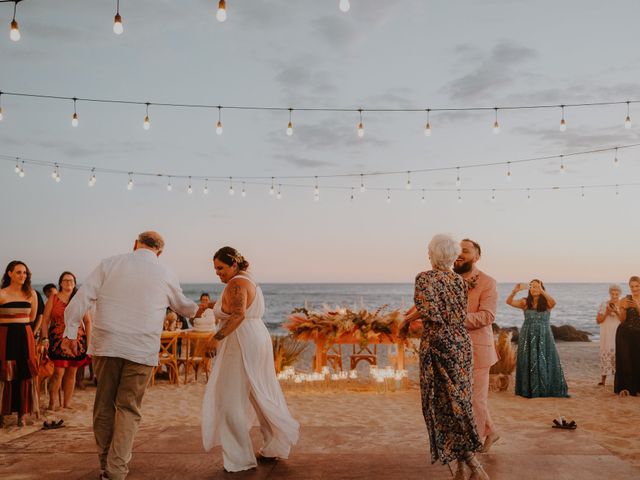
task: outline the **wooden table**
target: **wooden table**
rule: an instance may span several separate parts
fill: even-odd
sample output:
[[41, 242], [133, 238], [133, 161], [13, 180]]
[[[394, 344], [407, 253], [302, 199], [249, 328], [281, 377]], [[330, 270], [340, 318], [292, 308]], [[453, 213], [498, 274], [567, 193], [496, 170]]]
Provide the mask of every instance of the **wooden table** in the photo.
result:
[[[376, 340], [367, 340], [367, 345], [397, 345], [398, 352], [396, 362], [396, 370], [403, 370], [405, 367], [405, 341], [395, 336], [387, 335], [380, 335]], [[313, 365], [314, 372], [320, 372], [324, 366], [327, 366], [330, 346], [327, 337], [320, 336], [315, 339], [316, 350]], [[343, 335], [334, 339], [331, 343], [331, 345], [361, 345], [360, 339], [353, 335]]]

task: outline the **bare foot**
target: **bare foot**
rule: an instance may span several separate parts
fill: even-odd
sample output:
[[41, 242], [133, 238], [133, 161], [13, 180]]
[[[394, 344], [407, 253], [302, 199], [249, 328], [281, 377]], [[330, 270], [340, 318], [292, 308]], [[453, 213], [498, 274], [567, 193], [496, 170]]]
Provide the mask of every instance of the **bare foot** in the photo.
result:
[[24, 415], [18, 417], [17, 425], [18, 427], [22, 427], [26, 426], [26, 422], [24, 416]]

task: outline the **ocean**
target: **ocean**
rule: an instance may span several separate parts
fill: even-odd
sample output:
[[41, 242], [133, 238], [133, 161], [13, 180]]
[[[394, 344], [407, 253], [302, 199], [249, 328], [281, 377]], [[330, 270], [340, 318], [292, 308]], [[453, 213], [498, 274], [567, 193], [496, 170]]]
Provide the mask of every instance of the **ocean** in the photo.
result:
[[[265, 322], [272, 333], [286, 333], [280, 326], [294, 308], [306, 305], [314, 309], [322, 309], [323, 305], [336, 306], [348, 306], [358, 308], [362, 305], [371, 310], [388, 303], [390, 309], [407, 308], [413, 303], [413, 284], [328, 283], [316, 284], [302, 284], [266, 283], [261, 285], [266, 304]], [[608, 283], [550, 283], [545, 285], [548, 292], [556, 299], [557, 305], [551, 313], [551, 323], [555, 325], [567, 324], [593, 334], [592, 340], [599, 339], [599, 329], [595, 319], [599, 304], [608, 298]], [[496, 323], [501, 326], [521, 326], [523, 319], [523, 312], [503, 303], [515, 284], [501, 282], [498, 286], [499, 297]], [[218, 284], [182, 284], [184, 293], [197, 301], [201, 292], [208, 292], [215, 300], [222, 291], [223, 285]], [[625, 294], [627, 289], [622, 285]]]

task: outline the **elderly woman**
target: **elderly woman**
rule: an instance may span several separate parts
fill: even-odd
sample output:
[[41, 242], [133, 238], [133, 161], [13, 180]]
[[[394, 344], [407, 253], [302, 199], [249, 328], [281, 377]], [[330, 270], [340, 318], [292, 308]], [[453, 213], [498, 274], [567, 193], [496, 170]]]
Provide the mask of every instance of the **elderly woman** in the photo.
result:
[[420, 379], [423, 415], [429, 433], [432, 464], [438, 460], [445, 464], [457, 459], [456, 480], [465, 478], [464, 466], [465, 462], [472, 471], [471, 479], [489, 479], [473, 452], [481, 450], [482, 445], [476, 430], [472, 407], [472, 347], [470, 338], [464, 326], [467, 310], [467, 291], [463, 278], [452, 271], [452, 266], [460, 252], [459, 243], [446, 235], [435, 235], [429, 244], [428, 254], [432, 269], [418, 274], [415, 283], [415, 300], [416, 312], [406, 317], [401, 327], [402, 331], [413, 321], [420, 319], [424, 325], [420, 348]]
[[600, 360], [601, 380], [599, 386], [605, 385], [607, 375], [615, 376], [616, 357], [615, 352], [616, 332], [620, 323], [619, 303], [621, 294], [621, 289], [619, 285], [613, 284], [609, 288], [610, 299], [602, 303], [599, 308], [596, 320], [600, 327]]
[[631, 294], [622, 299], [619, 306], [621, 324], [618, 328], [616, 334], [616, 366], [614, 391], [622, 396], [632, 395], [636, 396], [640, 390], [640, 277], [632, 276], [629, 281]]
[[[517, 355], [515, 393], [526, 398], [549, 397], [568, 397], [568, 387], [563, 372], [550, 325], [550, 313], [556, 304], [555, 300], [546, 290], [542, 280], [534, 279], [528, 284], [520, 283], [516, 285], [506, 300], [506, 304], [524, 311], [524, 322], [519, 335]], [[513, 299], [519, 291], [528, 289], [527, 298]]]

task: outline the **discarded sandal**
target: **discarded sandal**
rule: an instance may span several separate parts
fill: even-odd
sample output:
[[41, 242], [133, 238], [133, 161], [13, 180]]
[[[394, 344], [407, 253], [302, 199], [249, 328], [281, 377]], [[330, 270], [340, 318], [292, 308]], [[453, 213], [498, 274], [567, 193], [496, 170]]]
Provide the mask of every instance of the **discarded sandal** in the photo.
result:
[[57, 421], [53, 420], [49, 421], [45, 421], [43, 424], [43, 429], [56, 429], [64, 427], [63, 422], [64, 424], [64, 419], [61, 419]]
[[552, 428], [557, 428], [562, 429], [573, 430], [577, 428], [577, 426], [576, 422], [572, 420], [573, 421], [568, 422], [563, 418], [565, 417], [561, 417], [561, 421], [560, 423], [557, 419], [553, 419], [553, 423]]

